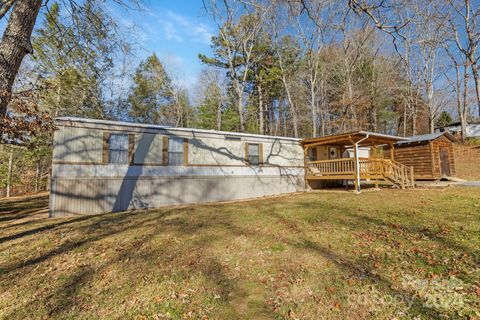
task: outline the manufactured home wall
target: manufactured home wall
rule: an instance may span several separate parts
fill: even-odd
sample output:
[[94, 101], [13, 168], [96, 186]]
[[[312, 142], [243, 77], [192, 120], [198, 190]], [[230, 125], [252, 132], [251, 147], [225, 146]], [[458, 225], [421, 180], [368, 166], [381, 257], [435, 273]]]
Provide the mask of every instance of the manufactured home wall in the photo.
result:
[[480, 123], [475, 123], [477, 124], [471, 124], [467, 126], [467, 137], [480, 137]]
[[[60, 122], [54, 136], [54, 153], [50, 205], [51, 215], [58, 216], [69, 214], [95, 214], [139, 208], [152, 208], [170, 205], [241, 199], [299, 191], [304, 189], [303, 149], [296, 140], [279, 139], [246, 136], [232, 140], [226, 138], [224, 134], [213, 132], [209, 134], [195, 132], [128, 127], [113, 125], [66, 123]], [[132, 165], [123, 165], [102, 163], [103, 141], [104, 133], [124, 132], [135, 135], [134, 160]], [[176, 166], [162, 165], [163, 137], [180, 137], [188, 140], [187, 151], [188, 165]], [[248, 166], [245, 161], [245, 143], [262, 143], [264, 165], [259, 166]]]
[[59, 161], [67, 163], [102, 163], [103, 132], [99, 130], [91, 130], [87, 128], [78, 128], [72, 127], [67, 130], [62, 127], [57, 131], [55, 132], [53, 154], [53, 160], [59, 162]]
[[[466, 137], [480, 137], [480, 123], [472, 123], [467, 125], [466, 130]], [[444, 130], [451, 133], [456, 136], [461, 135], [461, 127], [460, 125], [457, 125], [453, 126], [446, 126]], [[438, 133], [443, 131], [439, 128], [434, 131]]]

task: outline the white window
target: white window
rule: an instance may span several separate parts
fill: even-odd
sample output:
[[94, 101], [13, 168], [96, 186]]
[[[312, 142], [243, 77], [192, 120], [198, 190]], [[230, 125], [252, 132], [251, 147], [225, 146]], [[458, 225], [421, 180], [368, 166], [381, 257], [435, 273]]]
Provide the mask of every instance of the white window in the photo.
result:
[[249, 142], [248, 147], [248, 161], [250, 165], [259, 165], [259, 144], [250, 144]]
[[168, 155], [168, 164], [171, 165], [182, 165], [183, 163], [183, 138], [169, 138]]
[[129, 143], [128, 134], [110, 134], [109, 141], [109, 163], [118, 164], [128, 164], [128, 147]]

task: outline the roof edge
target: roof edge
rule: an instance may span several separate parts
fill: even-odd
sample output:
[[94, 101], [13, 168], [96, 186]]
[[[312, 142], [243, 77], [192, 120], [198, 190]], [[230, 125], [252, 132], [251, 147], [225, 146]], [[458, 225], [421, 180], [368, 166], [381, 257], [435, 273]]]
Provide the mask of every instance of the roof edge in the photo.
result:
[[243, 137], [249, 137], [267, 139], [279, 139], [299, 142], [303, 139], [298, 138], [278, 136], [264, 135], [245, 133], [211, 130], [206, 129], [188, 128], [158, 125], [127, 122], [122, 121], [106, 120], [95, 119], [75, 117], [57, 117], [54, 121], [66, 122], [85, 123], [89, 124], [110, 125], [114, 125], [126, 127], [141, 128], [145, 129], [162, 130], [172, 131], [187, 132], [195, 132], [207, 134], [214, 134], [234, 136]]
[[362, 135], [388, 139], [400, 141], [407, 140], [409, 139], [407, 137], [403, 137], [385, 134], [367, 131], [363, 130], [359, 130], [359, 131], [348, 132], [330, 135], [319, 137], [303, 139], [301, 141], [302, 144], [315, 142], [315, 140], [320, 140], [318, 141], [326, 140], [339, 137], [338, 138], [347, 136], [352, 135]]

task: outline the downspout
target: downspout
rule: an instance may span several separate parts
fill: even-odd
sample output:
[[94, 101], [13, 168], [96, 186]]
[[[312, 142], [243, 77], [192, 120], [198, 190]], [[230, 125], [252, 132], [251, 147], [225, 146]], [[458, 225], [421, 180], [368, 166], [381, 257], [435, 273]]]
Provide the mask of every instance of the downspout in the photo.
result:
[[355, 171], [357, 184], [357, 188], [355, 191], [355, 193], [359, 194], [361, 190], [360, 189], [360, 164], [358, 154], [358, 144], [364, 141], [369, 138], [369, 134], [368, 133], [365, 137], [360, 140], [355, 142], [354, 144], [355, 160]]

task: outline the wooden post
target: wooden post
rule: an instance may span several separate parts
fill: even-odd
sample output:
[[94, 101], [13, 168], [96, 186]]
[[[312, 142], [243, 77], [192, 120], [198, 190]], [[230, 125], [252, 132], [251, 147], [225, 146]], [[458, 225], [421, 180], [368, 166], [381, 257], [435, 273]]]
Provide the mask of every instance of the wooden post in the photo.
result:
[[394, 147], [393, 143], [388, 144], [390, 145], [390, 158], [393, 162], [395, 160], [394, 155], [395, 148]]
[[169, 162], [169, 137], [167, 136], [163, 136], [162, 139], [162, 165], [167, 166], [168, 166]]
[[414, 173], [414, 168], [412, 165], [410, 168], [410, 174], [411, 184], [412, 188], [415, 188]]
[[109, 162], [109, 141], [110, 133], [106, 132], [103, 132], [103, 138], [102, 157], [102, 163], [104, 164], [108, 164]]
[[304, 146], [304, 187], [310, 189], [309, 186], [307, 179], [307, 167], [308, 151], [309, 147], [308, 146]]
[[360, 168], [358, 156], [358, 143], [354, 143], [354, 163], [355, 179], [354, 184], [356, 193], [360, 193]]

